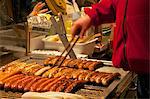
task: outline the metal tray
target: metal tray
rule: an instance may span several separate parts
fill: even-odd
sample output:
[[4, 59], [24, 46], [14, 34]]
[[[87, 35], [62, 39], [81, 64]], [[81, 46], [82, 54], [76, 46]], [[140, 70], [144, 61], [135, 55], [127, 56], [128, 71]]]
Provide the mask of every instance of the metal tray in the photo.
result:
[[[132, 73], [128, 71], [124, 71], [124, 70], [120, 68], [116, 68], [109, 65], [107, 65], [101, 68], [99, 68], [95, 71], [111, 72], [118, 72], [122, 75], [121, 76], [119, 79], [115, 79], [109, 86], [94, 85], [88, 84], [84, 85], [84, 88], [81, 89], [74, 93], [77, 94], [82, 95], [88, 97], [86, 98], [94, 99], [107, 98], [111, 96], [113, 94], [118, 95], [122, 94], [120, 93], [125, 90], [125, 89], [135, 77], [135, 74]], [[31, 56], [29, 57], [25, 57], [17, 60], [15, 61], [20, 61], [28, 63], [30, 63], [34, 61], [35, 61], [40, 64], [43, 64], [43, 60], [47, 57], [49, 56], [37, 57], [34, 56], [34, 57]], [[0, 92], [0, 96], [6, 96], [4, 97], [8, 96], [8, 97], [12, 96], [12, 98], [14, 97], [19, 98], [24, 93], [13, 92], [15, 93], [10, 92], [6, 92], [2, 90]], [[102, 61], [106, 63], [106, 64], [108, 63], [112, 63], [108, 61]], [[94, 61], [98, 61], [100, 60], [95, 60], [91, 59]], [[11, 93], [11, 95], [9, 94], [7, 93]]]

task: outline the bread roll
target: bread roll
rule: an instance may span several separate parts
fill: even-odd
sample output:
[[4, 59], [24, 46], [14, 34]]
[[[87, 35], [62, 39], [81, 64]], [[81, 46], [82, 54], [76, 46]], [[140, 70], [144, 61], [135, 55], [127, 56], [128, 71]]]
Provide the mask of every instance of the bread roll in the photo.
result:
[[68, 93], [58, 92], [46, 92], [42, 93], [32, 92], [27, 92], [23, 94], [22, 97], [24, 99], [88, 99], [80, 95]]

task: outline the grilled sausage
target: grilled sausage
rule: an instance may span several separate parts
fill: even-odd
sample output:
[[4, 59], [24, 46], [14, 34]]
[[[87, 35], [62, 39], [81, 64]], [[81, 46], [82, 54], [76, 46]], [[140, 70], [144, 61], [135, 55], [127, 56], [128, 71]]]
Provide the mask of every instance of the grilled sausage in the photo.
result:
[[69, 61], [67, 66], [69, 67], [73, 67], [73, 68], [77, 67], [75, 64], [76, 60], [70, 59], [72, 61]]
[[93, 61], [87, 61], [83, 66], [84, 69], [90, 69], [88, 68], [89, 66]]
[[68, 75], [70, 73], [75, 69], [71, 68], [64, 68], [63, 70], [54, 75], [54, 77], [59, 77], [63, 75], [66, 77], [66, 75]]
[[42, 68], [36, 72], [35, 73], [34, 75], [38, 76], [41, 75], [46, 71], [50, 69], [52, 67], [47, 67], [49, 66]]
[[63, 91], [67, 93], [70, 92], [74, 92], [72, 91], [79, 89], [77, 88], [81, 87], [85, 82], [86, 81], [79, 80], [75, 81], [67, 87], [67, 88]]
[[58, 92], [63, 92], [66, 87], [72, 83], [72, 80], [68, 79], [69, 80], [65, 80], [67, 81], [63, 83], [58, 87], [57, 87], [55, 91]]
[[54, 58], [50, 60], [48, 64], [53, 65], [55, 64], [60, 57], [61, 56], [58, 56], [54, 57]]
[[101, 62], [93, 61], [93, 63], [88, 66], [89, 70], [94, 70], [98, 68], [103, 66], [103, 63]]
[[20, 71], [20, 69], [24, 68], [25, 64], [26, 63], [19, 62], [18, 63], [12, 64], [8, 66], [7, 65], [4, 69], [3, 67], [3, 72], [11, 73], [14, 72]]
[[31, 77], [25, 80], [21, 83], [18, 85], [18, 90], [20, 91], [24, 91], [24, 89], [26, 85], [27, 84], [31, 82], [34, 78], [34, 76]]
[[57, 78], [52, 78], [50, 79], [49, 79], [38, 86], [36, 89], [37, 92], [42, 92], [44, 90], [42, 89]]
[[78, 80], [85, 80], [83, 79], [87, 76], [88, 72], [89, 71], [81, 73], [78, 77]]
[[73, 69], [73, 71], [67, 74], [66, 77], [68, 79], [69, 79], [73, 78], [73, 74], [77, 74], [75, 73], [79, 70], [76, 69]]
[[35, 64], [33, 65], [29, 66], [31, 67], [26, 68], [26, 71], [30, 71], [32, 68], [39, 67], [39, 64]]
[[18, 74], [11, 76], [2, 80], [1, 79], [1, 83], [3, 83], [7, 82], [11, 79], [15, 79], [14, 78], [22, 76], [24, 74]]
[[77, 61], [74, 62], [75, 68], [79, 68], [79, 64], [83, 61], [80, 59], [74, 59]]
[[62, 61], [65, 57], [60, 57], [57, 61], [55, 65], [58, 66]]
[[86, 71], [81, 69], [77, 71], [78, 72], [73, 73], [73, 78], [76, 78], [77, 79], [80, 74]]
[[51, 56], [49, 57], [45, 60], [44, 61], [44, 65], [49, 65], [49, 61], [50, 61], [55, 57]]
[[48, 77], [50, 72], [51, 72], [51, 69], [47, 70], [46, 72], [42, 74], [42, 77]]
[[86, 81], [90, 81], [90, 78], [93, 74], [94, 76], [95, 71], [90, 71], [92, 72], [89, 72], [86, 76], [84, 80]]
[[93, 61], [88, 67], [89, 70], [95, 70], [95, 66], [97, 65], [97, 62]]
[[61, 77], [56, 79], [43, 88], [43, 91], [48, 91], [50, 88], [52, 86], [59, 81], [65, 78], [66, 77], [62, 76]]
[[78, 66], [79, 69], [83, 69], [83, 67], [86, 63], [87, 61], [86, 60], [82, 60], [80, 64]]
[[112, 74], [104, 78], [102, 78], [102, 83], [103, 85], [107, 85], [114, 79], [119, 76], [121, 75], [119, 73], [115, 73], [113, 74]]
[[15, 83], [11, 84], [11, 89], [17, 90], [18, 88], [19, 83], [20, 83], [25, 80], [31, 77], [29, 76], [24, 76], [24, 78], [17, 80]]
[[32, 63], [26, 65], [24, 69], [26, 71], [32, 67], [33, 66], [37, 64], [36, 62], [32, 62]]
[[43, 68], [43, 66], [38, 66], [40, 67], [35, 67], [29, 70], [29, 74], [27, 75], [35, 75], [33, 74]]
[[[90, 78], [90, 81], [93, 82], [94, 82], [96, 77], [99, 76], [100, 76], [99, 73], [97, 73], [93, 74]], [[104, 74], [100, 74], [102, 75]]]
[[48, 91], [56, 91], [57, 88], [62, 84], [66, 82], [66, 81], [67, 80], [63, 79], [59, 81], [52, 86], [50, 87]]
[[33, 69], [39, 69], [44, 68], [44, 66], [37, 64], [34, 65], [25, 72], [30, 72], [28, 73], [34, 75], [35, 72], [37, 72]]
[[59, 68], [57, 67], [53, 67], [50, 72], [48, 78], [49, 78], [53, 77], [57, 72], [58, 74]]
[[7, 82], [4, 84], [4, 89], [7, 90], [11, 89], [11, 85], [17, 81], [18, 80], [24, 78], [24, 74], [23, 76], [20, 76], [13, 79], [11, 79]]
[[65, 76], [65, 77], [70, 74], [72, 74], [72, 72], [76, 69], [71, 68], [67, 68], [69, 69], [63, 74], [61, 74]]
[[31, 86], [36, 82], [41, 79], [42, 79], [42, 77], [36, 76], [35, 77], [31, 82], [27, 83], [28, 84], [24, 87], [24, 91], [29, 91]]
[[65, 59], [61, 66], [67, 67], [69, 63], [69, 62], [73, 61], [70, 59]]
[[30, 91], [36, 91], [36, 88], [41, 84], [47, 80], [49, 79], [47, 78], [41, 78], [43, 79], [39, 79], [36, 83], [35, 81], [30, 88]]
[[69, 69], [64, 67], [62, 68], [60, 68], [58, 72], [55, 74], [54, 73], [54, 77], [59, 77], [63, 75], [66, 71], [67, 70]]
[[101, 83], [102, 85], [102, 79], [107, 76], [111, 74], [104, 73], [106, 74], [102, 74], [98, 76], [95, 78], [96, 82], [97, 83]]

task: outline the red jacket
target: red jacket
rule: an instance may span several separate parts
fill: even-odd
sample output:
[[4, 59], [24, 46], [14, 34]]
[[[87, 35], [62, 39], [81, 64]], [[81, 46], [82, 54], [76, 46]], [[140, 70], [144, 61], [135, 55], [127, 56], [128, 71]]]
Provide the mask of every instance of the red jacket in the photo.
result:
[[[133, 71], [137, 73], [149, 73], [150, 57], [150, 52], [149, 54], [150, 48], [149, 50], [150, 41], [149, 36], [150, 38], [149, 31], [149, 16], [150, 18], [149, 11], [149, 0], [128, 0], [126, 16], [126, 19], [124, 25], [125, 36], [124, 35], [122, 24], [123, 22], [125, 12], [126, 0], [101, 0], [101, 2], [97, 4], [94, 5], [93, 4], [91, 9], [85, 9], [85, 13], [89, 15], [92, 20], [92, 24], [95, 25], [97, 25], [108, 22], [112, 22], [114, 21], [116, 22], [116, 26], [114, 35], [113, 48], [113, 55], [112, 60], [115, 67], [121, 67], [127, 70], [129, 70]], [[126, 61], [124, 57], [126, 57], [127, 60]], [[124, 38], [125, 38], [125, 42], [124, 43]], [[128, 63], [128, 64], [124, 64], [126, 63]], [[126, 48], [125, 46], [126, 44]]]

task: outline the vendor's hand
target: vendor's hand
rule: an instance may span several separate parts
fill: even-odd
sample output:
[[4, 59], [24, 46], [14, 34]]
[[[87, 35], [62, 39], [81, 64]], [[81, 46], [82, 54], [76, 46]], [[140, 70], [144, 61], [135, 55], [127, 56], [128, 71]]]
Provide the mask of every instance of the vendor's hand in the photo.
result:
[[[36, 4], [35, 7], [33, 8], [33, 11], [30, 13], [31, 16], [33, 16], [41, 13], [44, 13], [48, 11], [48, 9], [42, 9], [45, 6], [45, 3], [40, 2]], [[41, 9], [42, 9], [42, 10]]]
[[[72, 27], [71, 30], [73, 38], [74, 36], [79, 34], [81, 39], [82, 38], [83, 38], [84, 35], [86, 31], [91, 25], [91, 18], [87, 15], [83, 17], [74, 22]], [[80, 32], [79, 33], [79, 31], [80, 31]]]

